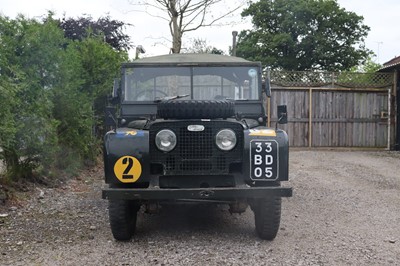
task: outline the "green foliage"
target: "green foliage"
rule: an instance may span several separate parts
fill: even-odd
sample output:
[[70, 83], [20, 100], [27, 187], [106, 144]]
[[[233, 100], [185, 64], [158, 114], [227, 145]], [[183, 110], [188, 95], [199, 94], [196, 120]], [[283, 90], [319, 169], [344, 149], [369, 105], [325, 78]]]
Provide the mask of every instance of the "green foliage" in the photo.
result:
[[346, 86], [350, 87], [355, 84], [359, 87], [388, 87], [392, 82], [392, 80], [388, 74], [389, 73], [376, 73], [382, 66], [379, 64], [374, 62], [370, 56], [363, 64], [356, 66], [352, 67], [348, 72], [343, 72], [339, 73], [337, 79], [337, 83]]
[[42, 22], [20, 16], [13, 20], [0, 16], [0, 46], [3, 50], [0, 54], [0, 116], [3, 120], [0, 124], [0, 157], [6, 165], [6, 176], [12, 179], [21, 178], [31, 178], [37, 175], [56, 176], [63, 170], [67, 169], [72, 172], [86, 161], [94, 159], [98, 151], [99, 141], [92, 132], [102, 123], [96, 120], [95, 113], [99, 116], [104, 107], [106, 95], [119, 68], [121, 62], [127, 59], [126, 52], [116, 51], [100, 37], [86, 38], [81, 41], [73, 41], [66, 38], [57, 21], [50, 14]]
[[368, 33], [369, 27], [363, 24], [363, 17], [341, 8], [335, 0], [262, 0], [250, 4], [248, 8], [243, 11], [242, 16], [251, 16], [254, 29], [240, 32], [237, 50], [237, 55], [252, 60], [256, 60], [272, 67], [288, 70], [326, 70], [331, 71], [346, 70], [365, 61], [371, 53], [364, 45], [364, 40]]
[[215, 54], [219, 54], [223, 55], [224, 53], [225, 52], [215, 47], [210, 46], [208, 45], [206, 40], [198, 38], [197, 39], [193, 39], [191, 45], [190, 43], [190, 47], [185, 50], [186, 53], [204, 53]]
[[94, 130], [98, 136], [103, 136], [104, 133], [102, 129], [104, 122], [104, 113], [108, 94], [113, 83], [114, 78], [119, 75], [121, 63], [128, 60], [128, 55], [126, 52], [113, 50], [112, 47], [102, 41], [102, 38], [88, 38], [78, 44], [77, 48], [80, 53], [80, 58], [82, 67], [81, 76], [83, 81], [82, 89], [92, 100], [92, 107], [94, 112], [94, 116], [93, 120]]
[[380, 69], [381, 67], [382, 69], [382, 65], [373, 61], [371, 57], [368, 57], [368, 58], [363, 64], [355, 66], [350, 69], [350, 72], [370, 73], [374, 73]]
[[66, 38], [73, 40], [83, 41], [89, 37], [97, 36], [104, 37], [105, 42], [107, 43], [115, 49], [121, 51], [125, 51], [129, 50], [132, 46], [130, 42], [130, 37], [123, 32], [123, 28], [127, 25], [130, 26], [130, 24], [126, 24], [122, 21], [116, 20], [111, 19], [110, 16], [101, 17], [96, 21], [90, 16], [83, 16], [76, 18], [68, 18], [64, 17], [63, 19], [59, 21], [59, 26], [64, 32]]
[[[9, 94], [13, 94], [11, 99], [2, 99], [2, 106], [7, 106], [8, 112], [11, 116], [8, 122], [9, 132], [2, 132], [1, 139], [8, 141], [1, 142], [4, 158], [9, 175], [25, 177], [31, 175], [33, 170], [40, 166], [48, 167], [52, 162], [57, 140], [55, 130], [57, 123], [52, 117], [52, 104], [50, 100], [50, 91], [42, 88], [50, 85], [51, 74], [46, 67], [49, 62], [45, 52], [48, 48], [48, 35], [53, 33], [49, 27], [42, 29], [36, 21], [26, 19], [20, 16], [14, 21], [1, 18], [2, 45], [7, 52], [1, 66], [2, 71], [1, 75], [6, 81], [6, 86], [2, 88]], [[44, 49], [39, 49], [45, 45]]]

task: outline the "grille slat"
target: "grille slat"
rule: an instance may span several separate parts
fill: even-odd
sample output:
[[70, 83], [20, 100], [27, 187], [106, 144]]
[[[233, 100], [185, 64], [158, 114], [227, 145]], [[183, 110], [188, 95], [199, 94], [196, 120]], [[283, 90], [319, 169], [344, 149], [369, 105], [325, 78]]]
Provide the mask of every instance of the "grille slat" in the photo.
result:
[[212, 130], [210, 127], [205, 128], [204, 131], [194, 132], [187, 130], [187, 128], [181, 127], [179, 130], [180, 155], [184, 159], [199, 159], [208, 158], [212, 156], [213, 141]]
[[[186, 175], [190, 174], [203, 175], [213, 175], [228, 174], [230, 163], [236, 163], [241, 161], [243, 146], [243, 131], [242, 126], [238, 122], [220, 121], [172, 121], [168, 122], [162, 122], [153, 124], [150, 128], [150, 155], [152, 163], [159, 163], [164, 165], [164, 175]], [[161, 129], [168, 129], [173, 131], [177, 137], [177, 145], [173, 151], [166, 153], [159, 151], [155, 145], [155, 136]], [[230, 151], [222, 151], [218, 149], [215, 143], [215, 136], [221, 129], [231, 128], [236, 133], [237, 139], [237, 143], [234, 149]], [[204, 131], [190, 131], [187, 129], [189, 125], [204, 125]]]

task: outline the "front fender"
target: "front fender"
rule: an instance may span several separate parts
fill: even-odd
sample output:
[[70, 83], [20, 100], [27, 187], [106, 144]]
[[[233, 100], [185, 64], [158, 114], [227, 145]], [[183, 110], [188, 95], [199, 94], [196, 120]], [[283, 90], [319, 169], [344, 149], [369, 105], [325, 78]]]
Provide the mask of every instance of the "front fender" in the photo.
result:
[[128, 128], [118, 128], [117, 130], [106, 133], [104, 140], [104, 160], [105, 182], [109, 184], [127, 184], [149, 182], [149, 132], [144, 130], [136, 130]]
[[[288, 175], [289, 161], [289, 154], [288, 137], [285, 131], [281, 130], [280, 129], [276, 130], [272, 128], [262, 127], [258, 127], [244, 131], [244, 137], [243, 172], [246, 178], [247, 183], [250, 184], [262, 183], [266, 184], [272, 181], [287, 181], [289, 177]], [[274, 157], [274, 163], [268, 166], [274, 167], [274, 173], [276, 173], [276, 177], [269, 179], [264, 176], [258, 178], [254, 178], [254, 173], [252, 173], [254, 167], [251, 167], [252, 160], [254, 159], [250, 157], [255, 155], [250, 152], [252, 142], [273, 142], [277, 149], [276, 156], [277, 154], [277, 161]], [[263, 165], [259, 165], [263, 167], [263, 175], [265, 166], [263, 161]]]

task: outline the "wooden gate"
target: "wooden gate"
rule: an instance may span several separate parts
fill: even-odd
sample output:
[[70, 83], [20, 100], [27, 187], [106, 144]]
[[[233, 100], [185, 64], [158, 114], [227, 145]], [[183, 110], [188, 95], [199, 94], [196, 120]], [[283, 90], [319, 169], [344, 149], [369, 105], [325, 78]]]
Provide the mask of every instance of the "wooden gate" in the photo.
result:
[[268, 102], [267, 109], [269, 113], [269, 118], [268, 122], [270, 126], [275, 126], [277, 116], [276, 111], [276, 105], [286, 104], [288, 109], [288, 124], [281, 127], [288, 132], [290, 146], [309, 147], [390, 147], [390, 112], [391, 112], [389, 103], [393, 80], [393, 75], [389, 73], [337, 73], [315, 72], [296, 72], [274, 71], [270, 73], [271, 79], [272, 95]]

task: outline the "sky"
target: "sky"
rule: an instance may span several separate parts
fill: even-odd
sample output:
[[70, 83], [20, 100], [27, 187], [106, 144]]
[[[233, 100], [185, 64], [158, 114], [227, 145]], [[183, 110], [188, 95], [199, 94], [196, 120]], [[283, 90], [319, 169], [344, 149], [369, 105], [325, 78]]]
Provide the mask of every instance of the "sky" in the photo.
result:
[[[167, 22], [143, 12], [135, 11], [135, 6], [129, 3], [136, 3], [140, 0], [22, 0], [0, 0], [0, 14], [14, 19], [19, 13], [31, 18], [41, 18], [49, 11], [54, 11], [57, 17], [76, 17], [84, 15], [91, 15], [93, 19], [108, 15], [113, 19], [119, 20], [131, 25], [126, 27], [125, 32], [129, 35], [134, 46], [142, 45], [146, 52], [141, 57], [168, 54], [171, 46], [169, 29]], [[339, 5], [348, 11], [352, 11], [364, 17], [364, 24], [368, 25], [371, 29], [366, 40], [366, 46], [375, 53], [374, 61], [381, 64], [395, 57], [400, 55], [400, 32], [397, 25], [397, 20], [400, 4], [400, 0], [338, 0]], [[246, 29], [251, 29], [252, 25], [249, 19], [242, 19], [239, 10], [230, 17], [223, 21], [225, 26], [207, 27], [185, 34], [183, 38], [183, 47], [190, 45], [190, 40], [196, 38], [206, 40], [207, 44], [227, 52], [232, 43], [232, 31], [240, 31]], [[214, 8], [213, 15], [217, 16], [219, 12], [223, 12], [241, 0], [227, 0], [224, 4]], [[134, 47], [130, 52], [130, 57], [134, 58]]]

